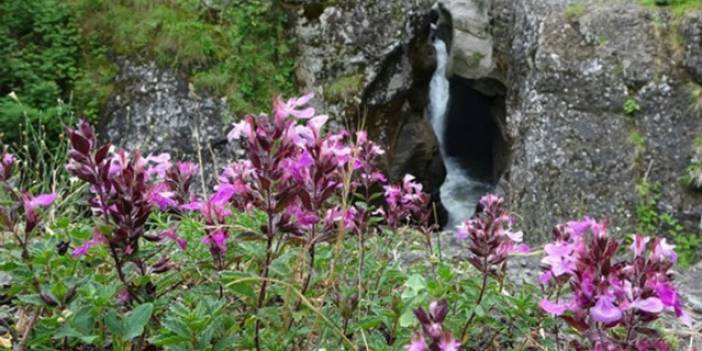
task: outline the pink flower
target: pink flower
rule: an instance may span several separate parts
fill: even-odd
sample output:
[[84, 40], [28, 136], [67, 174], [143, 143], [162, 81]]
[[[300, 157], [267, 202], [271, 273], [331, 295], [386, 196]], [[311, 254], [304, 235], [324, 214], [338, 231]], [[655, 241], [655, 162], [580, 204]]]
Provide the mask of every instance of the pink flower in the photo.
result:
[[202, 242], [203, 244], [208, 245], [213, 252], [224, 253], [227, 249], [226, 241], [228, 240], [229, 236], [227, 232], [220, 230], [214, 232], [203, 237]]
[[657, 314], [662, 312], [664, 308], [663, 304], [659, 298], [653, 297], [649, 297], [645, 299], [640, 299], [633, 302], [630, 306], [630, 308], [636, 308], [643, 311], [650, 313]]
[[459, 349], [461, 345], [462, 344], [449, 335], [445, 335], [439, 343], [439, 350], [442, 351], [459, 351]]
[[669, 258], [673, 263], [677, 263], [677, 255], [674, 250], [676, 246], [674, 245], [668, 244], [665, 238], [654, 241], [653, 251], [651, 255], [651, 259], [658, 260], [656, 259]]
[[179, 248], [184, 251], [187, 247], [187, 241], [184, 239], [180, 238], [177, 234], [175, 229], [168, 229], [160, 234], [160, 237], [169, 239], [175, 241]]
[[646, 248], [646, 246], [650, 239], [641, 235], [637, 234], [633, 235], [632, 234], [633, 241], [631, 247], [631, 248], [635, 255], [637, 257], [641, 256], [644, 252]]
[[15, 163], [15, 156], [10, 153], [4, 150], [0, 164], [0, 181], [6, 181], [11, 177], [13, 168]]
[[77, 258], [86, 255], [91, 248], [96, 245], [102, 244], [107, 242], [106, 238], [100, 233], [96, 229], [93, 232], [93, 237], [89, 240], [86, 241], [72, 252], [72, 257]]
[[274, 112], [276, 119], [284, 119], [290, 116], [302, 119], [308, 119], [314, 116], [315, 111], [312, 107], [304, 108], [314, 96], [314, 93], [310, 93], [298, 98], [291, 98], [286, 101], [288, 102], [283, 101], [280, 97], [276, 98], [274, 102]]
[[24, 200], [24, 206], [26, 211], [31, 211], [38, 208], [43, 207], [48, 207], [54, 202], [57, 196], [54, 192], [49, 194], [41, 194], [35, 197], [28, 195]]
[[410, 343], [404, 347], [406, 351], [428, 351], [424, 338], [421, 334], [417, 333], [412, 339]]
[[455, 236], [456, 240], [461, 241], [468, 239], [468, 225], [470, 225], [466, 222], [462, 223], [457, 226], [456, 227], [456, 231]]
[[191, 162], [177, 162], [177, 165], [179, 173], [184, 177], [189, 177], [193, 175], [198, 171], [199, 167], [195, 164]]
[[580, 221], [571, 221], [566, 224], [572, 231], [575, 236], [580, 236], [584, 234], [587, 230], [591, 229], [594, 224], [596, 224], [596, 221], [589, 217], [584, 217], [584, 219]]
[[564, 303], [555, 303], [545, 298], [540, 301], [539, 306], [546, 312], [552, 315], [559, 316], [565, 313], [568, 308], [568, 304]]
[[172, 165], [170, 161], [171, 157], [169, 153], [163, 153], [155, 156], [150, 154], [145, 160], [147, 164], [152, 163], [154, 164], [146, 170], [147, 177], [151, 178], [151, 177], [155, 176], [160, 179], [164, 178], [167, 171]]
[[253, 134], [252, 128], [249, 122], [246, 119], [234, 124], [233, 123], [233, 127], [227, 135], [227, 140], [230, 142], [241, 139], [243, 137], [248, 137]]
[[614, 323], [618, 321], [622, 318], [622, 311], [613, 304], [614, 297], [610, 295], [600, 295], [595, 305], [591, 310], [591, 313], [593, 320], [607, 324]]

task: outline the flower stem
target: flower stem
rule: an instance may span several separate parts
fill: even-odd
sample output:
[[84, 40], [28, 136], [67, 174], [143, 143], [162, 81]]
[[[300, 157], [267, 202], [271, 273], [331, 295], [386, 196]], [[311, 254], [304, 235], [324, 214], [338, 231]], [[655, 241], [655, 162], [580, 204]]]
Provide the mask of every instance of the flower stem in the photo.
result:
[[[488, 273], [483, 271], [483, 277], [480, 292], [475, 304], [477, 308], [482, 301], [487, 285]], [[466, 341], [467, 331], [469, 326], [473, 320], [476, 314], [474, 309], [469, 318], [464, 325], [461, 332], [461, 340], [465, 345]], [[484, 259], [485, 263], [486, 263], [487, 259]], [[484, 266], [488, 266], [486, 264]]]

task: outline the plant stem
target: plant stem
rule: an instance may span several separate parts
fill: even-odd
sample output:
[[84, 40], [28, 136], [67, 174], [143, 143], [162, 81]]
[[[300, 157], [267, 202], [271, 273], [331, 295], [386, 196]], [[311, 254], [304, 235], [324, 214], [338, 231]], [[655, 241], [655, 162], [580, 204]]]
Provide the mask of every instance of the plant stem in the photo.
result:
[[[266, 292], [268, 280], [269, 267], [271, 258], [271, 251], [273, 239], [271, 233], [267, 233], [268, 237], [265, 262], [261, 276], [262, 276], [261, 288], [259, 293], [259, 297], [257, 305], [257, 313], [262, 308], [265, 301]], [[260, 345], [260, 319], [257, 317], [255, 325], [255, 342], [256, 350], [259, 351], [261, 350]], [[272, 220], [269, 215], [269, 228], [272, 228]]]
[[[483, 277], [480, 292], [475, 304], [477, 308], [482, 301], [487, 285], [488, 272], [483, 272]], [[469, 326], [473, 320], [476, 314], [475, 313], [475, 308], [466, 322], [462, 329], [461, 336], [461, 340], [465, 345], [467, 331]], [[487, 258], [484, 258], [484, 266], [487, 266]]]

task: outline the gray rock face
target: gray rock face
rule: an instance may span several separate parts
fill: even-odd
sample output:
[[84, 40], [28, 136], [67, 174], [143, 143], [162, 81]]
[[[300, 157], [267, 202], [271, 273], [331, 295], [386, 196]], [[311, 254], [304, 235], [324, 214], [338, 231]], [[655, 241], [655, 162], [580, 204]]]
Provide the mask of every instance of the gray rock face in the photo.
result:
[[[494, 3], [493, 10], [496, 56], [506, 60], [507, 106], [506, 130], [514, 141], [511, 167], [504, 177], [503, 187], [512, 209], [521, 215], [529, 241], [542, 241], [548, 237], [553, 224], [578, 216], [587, 215], [609, 218], [614, 232], [631, 233], [635, 224], [636, 184], [645, 178], [662, 186], [661, 210], [675, 214], [693, 230], [702, 208], [699, 196], [685, 189], [678, 180], [690, 160], [694, 139], [700, 129], [699, 115], [691, 110], [689, 88], [692, 78], [684, 63], [694, 61], [692, 51], [699, 50], [699, 39], [685, 48], [676, 48], [670, 38], [686, 32], [692, 38], [699, 33], [700, 16], [688, 17], [679, 28], [666, 12], [639, 6], [633, 3], [584, 2], [568, 6], [562, 1], [529, 0], [517, 2], [502, 0]], [[624, 105], [628, 99], [636, 100], [641, 109], [631, 114], [625, 113]]]
[[296, 72], [303, 91], [315, 91], [319, 98], [316, 105], [340, 121], [345, 121], [352, 125], [363, 124], [372, 138], [383, 143], [387, 151], [383, 166], [393, 181], [398, 180], [408, 172], [417, 176], [431, 192], [437, 189], [445, 175], [436, 139], [425, 115], [428, 85], [435, 66], [433, 47], [429, 43], [429, 24], [427, 15], [433, 2], [428, 0], [409, 1], [397, 0], [379, 2], [370, 0], [348, 1], [336, 1], [332, 7], [326, 1], [305, 1], [297, 6], [298, 23], [294, 33], [298, 39], [300, 56]]
[[186, 79], [175, 72], [157, 67], [154, 63], [139, 65], [125, 60], [120, 62], [120, 73], [116, 81], [123, 87], [119, 93], [111, 98], [103, 112], [101, 136], [117, 146], [130, 150], [140, 150], [142, 154], [168, 152], [176, 159], [198, 162], [200, 154], [207, 171], [206, 174], [216, 175], [215, 166], [225, 163], [233, 154], [224, 143], [227, 127], [223, 121], [228, 110], [226, 100], [207, 96], [198, 96], [190, 88]]

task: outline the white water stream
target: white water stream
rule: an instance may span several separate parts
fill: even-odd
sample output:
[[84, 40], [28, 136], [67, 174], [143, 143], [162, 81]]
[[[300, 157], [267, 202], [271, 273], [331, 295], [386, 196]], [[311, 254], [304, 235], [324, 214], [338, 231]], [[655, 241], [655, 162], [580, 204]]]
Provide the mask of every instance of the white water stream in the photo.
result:
[[447, 173], [446, 178], [440, 189], [441, 202], [448, 212], [448, 221], [445, 229], [453, 230], [455, 226], [472, 216], [480, 197], [493, 190], [491, 184], [475, 179], [461, 165], [459, 160], [448, 156], [446, 149], [445, 132], [449, 99], [449, 82], [447, 78], [448, 52], [445, 42], [437, 38], [434, 42], [437, 60], [437, 67], [430, 83], [429, 97], [430, 95], [429, 112], [431, 123], [439, 143], [441, 155], [445, 165]]

